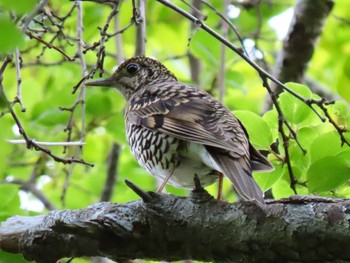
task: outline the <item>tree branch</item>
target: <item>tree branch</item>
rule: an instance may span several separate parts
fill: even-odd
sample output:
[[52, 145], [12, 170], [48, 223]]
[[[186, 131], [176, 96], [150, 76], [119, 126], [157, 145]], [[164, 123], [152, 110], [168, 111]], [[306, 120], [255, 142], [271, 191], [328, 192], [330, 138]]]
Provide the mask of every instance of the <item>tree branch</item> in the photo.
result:
[[119, 161], [120, 150], [120, 145], [114, 142], [113, 142], [107, 161], [107, 174], [104, 186], [102, 192], [101, 196], [100, 201], [107, 201], [111, 200], [114, 191], [114, 187], [117, 179], [117, 173]]
[[70, 211], [53, 211], [45, 216], [27, 217], [13, 217], [2, 223], [0, 227], [1, 248], [12, 253], [22, 253], [26, 259], [44, 263], [53, 262], [63, 257], [98, 256], [106, 256], [117, 261], [133, 258], [164, 260], [194, 259], [203, 261], [240, 262], [331, 262], [350, 261], [350, 250], [344, 249], [350, 242], [349, 222], [350, 218], [350, 200], [304, 197], [297, 197], [278, 201], [268, 202], [264, 211], [249, 203], [227, 203], [216, 200], [203, 190], [197, 190], [192, 192], [190, 197], [177, 197], [172, 195], [151, 193], [142, 193], [143, 201], [135, 201], [120, 205], [106, 202], [93, 205], [85, 209]]
[[[302, 83], [304, 79], [304, 75], [315, 48], [317, 41], [322, 33], [324, 24], [334, 4], [334, 0], [298, 0], [295, 7], [293, 17], [286, 37], [283, 44], [283, 48], [278, 55], [273, 75], [283, 83], [290, 81]], [[280, 86], [273, 82], [271, 86], [277, 97], [283, 90]], [[267, 111], [272, 107], [272, 103], [270, 97], [266, 97], [266, 101], [263, 111]]]

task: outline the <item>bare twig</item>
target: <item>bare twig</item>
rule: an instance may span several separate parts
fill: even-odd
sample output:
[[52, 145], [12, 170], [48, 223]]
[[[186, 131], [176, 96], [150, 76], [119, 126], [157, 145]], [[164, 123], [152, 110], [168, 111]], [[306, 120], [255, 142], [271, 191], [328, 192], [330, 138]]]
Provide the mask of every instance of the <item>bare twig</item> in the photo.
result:
[[[201, 62], [198, 58], [194, 56], [190, 50], [189, 49], [188, 56], [189, 62], [192, 82], [200, 86], [200, 80], [201, 66]], [[192, 2], [191, 9], [191, 13], [194, 15], [203, 19], [205, 18], [203, 14], [201, 12], [202, 5], [200, 0], [193, 0]], [[196, 24], [195, 23], [191, 23], [191, 34], [197, 31], [198, 29]], [[190, 42], [191, 38], [189, 38]]]
[[[242, 49], [245, 53], [247, 56], [248, 54], [248, 52], [247, 52], [243, 43], [243, 39], [238, 31], [238, 29], [234, 25], [227, 17], [227, 13], [222, 14], [220, 11], [215, 8], [212, 4], [207, 1], [203, 0], [199, 0], [207, 6], [227, 24], [233, 31], [241, 45]], [[227, 2], [226, 5], [227, 7]]]
[[17, 80], [17, 94], [15, 98], [15, 102], [19, 103], [22, 112], [25, 112], [26, 110], [24, 106], [22, 101], [21, 90], [21, 82], [22, 84], [21, 72], [20, 67], [21, 69], [21, 57], [18, 48], [16, 48], [15, 53], [15, 64]]
[[[226, 66], [226, 46], [223, 44], [221, 44], [220, 51], [220, 62], [218, 76], [218, 81], [219, 99], [222, 103], [224, 97], [225, 91], [225, 86]], [[227, 38], [228, 32], [228, 25], [223, 19], [221, 26], [222, 36], [226, 38]], [[228, 7], [230, 3], [230, 0], [224, 0], [224, 11], [223, 9], [224, 16], [226, 15], [228, 11]]]
[[37, 144], [36, 142], [29, 138], [24, 129], [19, 119], [11, 107], [10, 108], [10, 112], [19, 130], [19, 132], [23, 137], [26, 142], [27, 148], [30, 149], [35, 149], [36, 151], [40, 151], [45, 153], [54, 159], [55, 161], [60, 162], [64, 164], [79, 163], [87, 165], [92, 167], [94, 165], [84, 161], [83, 159], [75, 159], [74, 157], [66, 158], [60, 157], [52, 153], [50, 150], [43, 147]]
[[6, 56], [0, 68], [0, 79], [2, 82], [3, 74], [4, 72], [9, 63], [13, 60], [12, 59], [10, 56]]
[[[133, 8], [133, 16], [132, 20], [134, 21], [136, 28], [136, 43], [135, 56], [140, 56], [145, 55], [146, 34], [146, 22], [145, 13], [146, 15], [145, 6], [145, 0], [132, 0]], [[134, 2], [137, 1], [137, 4]]]
[[107, 175], [105, 183], [101, 196], [100, 201], [110, 201], [113, 194], [113, 191], [117, 177], [118, 164], [119, 160], [120, 151], [120, 147], [117, 143], [113, 143], [112, 146], [111, 150], [108, 156], [107, 163]]
[[93, 70], [93, 71], [100, 70], [100, 77], [102, 77], [104, 72], [104, 66], [103, 68], [104, 60], [104, 59], [106, 55], [104, 43], [108, 39], [107, 32], [110, 23], [113, 18], [118, 12], [118, 5], [114, 4], [116, 5], [113, 5], [113, 8], [106, 21], [104, 26], [100, 31], [101, 38], [100, 40], [99, 49], [96, 55], [97, 57], [96, 66]]
[[[77, 25], [76, 30], [77, 28], [77, 49], [76, 54], [80, 61], [82, 73], [82, 76], [86, 76], [88, 73], [87, 67], [83, 53], [83, 44], [84, 46], [83, 37], [83, 33], [84, 29], [83, 22], [83, 16], [82, 3], [80, 2], [76, 2], [76, 5], [78, 10]], [[80, 90], [79, 95], [77, 99], [77, 101], [79, 101], [81, 105], [81, 126], [80, 141], [83, 141], [85, 137], [85, 86], [83, 82], [83, 86]]]
[[[119, 17], [120, 17], [119, 12], [114, 17], [114, 27], [116, 31], [117, 32], [111, 35], [116, 36], [115, 40], [116, 54], [116, 58], [117, 64], [119, 64], [123, 61], [124, 61], [123, 42], [121, 33], [123, 32], [127, 29], [133, 24], [131, 23], [121, 31]], [[118, 7], [119, 9], [120, 2], [118, 2]]]
[[21, 29], [24, 33], [27, 29], [29, 25], [33, 19], [37, 14], [38, 13], [43, 10], [44, 6], [45, 7], [49, 0], [41, 0], [37, 5], [33, 11], [28, 15], [27, 15], [23, 21], [21, 28]]
[[[81, 146], [87, 144], [84, 142], [79, 142], [81, 141], [74, 142], [68, 141], [70, 142], [49, 142], [37, 141], [34, 139], [31, 140], [38, 145], [43, 146], [65, 146], [63, 147], [72, 146]], [[6, 141], [12, 144], [25, 144], [28, 143], [24, 140], [15, 140], [7, 139]]]
[[26, 32], [26, 35], [30, 37], [31, 39], [33, 38], [42, 43], [50, 49], [53, 49], [57, 51], [63, 55], [68, 61], [73, 61], [75, 60], [74, 56], [73, 58], [66, 54], [64, 51], [48, 42], [44, 40], [40, 37], [38, 37], [34, 35], [29, 32]]

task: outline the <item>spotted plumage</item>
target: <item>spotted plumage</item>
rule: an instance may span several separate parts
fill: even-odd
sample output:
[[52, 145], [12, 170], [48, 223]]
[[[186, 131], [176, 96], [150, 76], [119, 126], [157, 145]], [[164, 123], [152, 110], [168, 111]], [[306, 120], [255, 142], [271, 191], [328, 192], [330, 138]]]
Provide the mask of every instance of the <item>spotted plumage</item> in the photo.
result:
[[127, 102], [125, 116], [127, 139], [133, 154], [138, 161], [149, 173], [165, 182], [178, 187], [193, 188], [193, 176], [197, 174], [202, 185], [208, 185], [218, 180], [221, 173], [230, 180], [239, 196], [245, 200], [254, 202], [260, 206], [264, 206], [263, 193], [252, 178], [252, 170], [270, 170], [273, 166], [250, 143], [246, 131], [240, 122], [229, 110], [207, 93], [195, 87], [177, 81], [176, 77], [164, 66], [156, 60], [145, 57], [134, 57], [122, 63], [111, 77], [86, 83], [90, 86], [106, 86], [115, 88], [123, 95]]

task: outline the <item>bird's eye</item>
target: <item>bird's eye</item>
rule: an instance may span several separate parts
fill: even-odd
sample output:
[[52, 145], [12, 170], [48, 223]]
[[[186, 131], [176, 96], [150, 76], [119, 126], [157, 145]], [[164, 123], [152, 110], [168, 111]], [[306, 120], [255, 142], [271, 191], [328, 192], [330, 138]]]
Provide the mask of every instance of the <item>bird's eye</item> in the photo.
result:
[[138, 71], [140, 67], [139, 65], [135, 63], [130, 63], [132, 64], [127, 65], [126, 69], [129, 74], [133, 74], [137, 72]]

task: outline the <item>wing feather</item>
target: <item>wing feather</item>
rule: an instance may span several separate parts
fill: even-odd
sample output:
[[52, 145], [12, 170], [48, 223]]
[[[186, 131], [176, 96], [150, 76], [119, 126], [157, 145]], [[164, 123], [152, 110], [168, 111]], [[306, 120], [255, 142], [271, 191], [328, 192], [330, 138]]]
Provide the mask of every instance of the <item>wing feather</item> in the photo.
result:
[[[191, 141], [228, 150], [233, 152], [235, 156], [243, 156], [249, 153], [249, 143], [246, 135], [244, 129], [234, 115], [227, 109], [205, 92], [189, 86], [183, 86], [183, 84], [175, 83], [171, 88], [171, 93], [169, 90], [157, 91], [157, 96], [150, 96], [150, 93], [143, 96], [137, 95], [137, 101], [133, 100], [127, 105], [126, 118], [128, 122], [146, 127], [150, 129], [156, 129], [162, 132], [186, 141]], [[176, 90], [182, 88], [191, 91], [191, 96], [182, 97], [181, 92], [176, 97]]]

